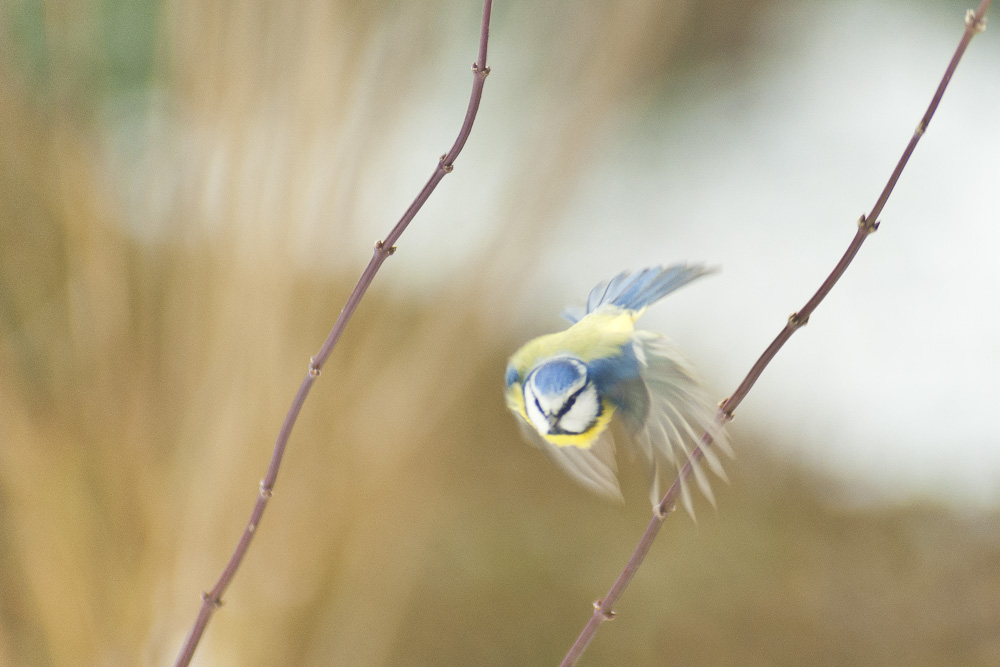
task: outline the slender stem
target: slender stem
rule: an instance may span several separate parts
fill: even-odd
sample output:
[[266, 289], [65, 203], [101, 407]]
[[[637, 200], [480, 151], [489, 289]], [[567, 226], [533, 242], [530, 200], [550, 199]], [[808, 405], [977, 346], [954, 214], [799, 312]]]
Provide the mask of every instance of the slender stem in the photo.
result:
[[490, 72], [486, 64], [492, 0], [484, 0], [478, 56], [473, 66], [473, 84], [468, 109], [456, 141], [448, 152], [441, 157], [431, 177], [385, 239], [376, 243], [374, 253], [319, 351], [310, 361], [307, 374], [300, 385], [277, 436], [268, 468], [246, 527], [227, 565], [211, 590], [202, 594], [202, 606], [175, 663], [176, 667], [182, 667], [189, 664], [212, 615], [222, 603], [222, 596], [234, 577], [249, 547], [272, 493], [285, 449], [293, 427], [311, 388], [383, 262], [395, 252], [395, 243], [445, 175], [453, 171], [453, 164], [469, 137], [479, 106], [486, 77]]
[[[810, 315], [832, 289], [851, 263], [866, 238], [879, 227], [877, 220], [911, 155], [933, 116], [948, 84], [971, 39], [985, 28], [985, 14], [992, 0], [982, 0], [977, 10], [968, 12], [965, 19], [966, 29], [928, 107], [878, 199], [869, 214], [860, 218], [857, 232], [840, 260], [818, 290], [800, 310], [791, 316], [785, 326], [756, 362], [734, 393], [721, 404], [716, 421], [719, 426], [730, 420], [733, 414], [772, 359], [797, 329], [807, 323]], [[704, 455], [704, 449], [712, 444], [712, 436], [706, 432], [671, 486], [655, 509], [653, 516], [624, 568], [605, 597], [594, 603], [594, 612], [561, 663], [563, 667], [575, 665], [604, 621], [614, 618], [613, 607], [631, 581], [647, 554], [664, 520], [675, 507], [682, 484]]]

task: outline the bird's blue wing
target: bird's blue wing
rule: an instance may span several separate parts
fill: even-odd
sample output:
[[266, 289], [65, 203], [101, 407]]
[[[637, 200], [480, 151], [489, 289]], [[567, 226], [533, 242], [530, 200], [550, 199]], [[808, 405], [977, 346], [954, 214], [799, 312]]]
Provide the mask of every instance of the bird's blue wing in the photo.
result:
[[629, 434], [636, 434], [645, 424], [648, 415], [650, 402], [648, 392], [642, 377], [643, 366], [636, 354], [636, 344], [630, 339], [621, 349], [620, 353], [614, 356], [595, 359], [587, 364], [589, 377], [593, 380], [600, 396], [614, 404], [618, 414], [624, 422]]
[[563, 311], [562, 316], [573, 324], [587, 314], [605, 305], [612, 305], [629, 310], [641, 310], [691, 281], [712, 271], [703, 265], [676, 264], [666, 267], [657, 267], [644, 269], [635, 273], [623, 272], [608, 281], [603, 282], [594, 287], [590, 293], [585, 307], [569, 307]]

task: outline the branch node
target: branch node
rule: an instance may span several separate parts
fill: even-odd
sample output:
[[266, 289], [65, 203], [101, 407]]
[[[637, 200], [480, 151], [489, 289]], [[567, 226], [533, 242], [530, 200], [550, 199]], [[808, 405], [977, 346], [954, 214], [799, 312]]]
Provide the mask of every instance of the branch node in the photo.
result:
[[976, 20], [976, 10], [970, 9], [966, 11], [965, 20], [965, 25], [975, 33], [981, 33], [985, 31], [986, 27], [986, 17]]
[[447, 154], [443, 154], [439, 159], [439, 168], [447, 174], [452, 172], [454, 168], [454, 164], [446, 163], [448, 156]]
[[220, 608], [223, 604], [223, 602], [220, 598], [212, 596], [209, 592], [203, 591], [201, 595], [202, 602], [207, 602], [213, 606], [216, 609]]
[[800, 327], [805, 326], [809, 320], [809, 316], [803, 317], [797, 312], [789, 316], [788, 321], [788, 325], [793, 331]]
[[606, 620], [613, 620], [617, 614], [612, 610], [604, 610], [602, 607], [603, 603], [603, 599], [599, 599], [594, 601], [593, 606], [595, 610], [600, 611], [605, 621]]
[[721, 423], [725, 424], [733, 420], [734, 416], [732, 410], [728, 409], [727, 405], [731, 397], [727, 397], [718, 404], [718, 409], [721, 416]]
[[310, 357], [310, 360], [308, 372], [310, 376], [315, 378], [319, 376], [321, 371], [316, 361], [315, 357]]
[[263, 479], [260, 483], [259, 494], [262, 498], [268, 499], [272, 497], [273, 493], [273, 488], [267, 486]]
[[480, 69], [477, 63], [473, 63], [472, 67], [472, 71], [483, 80], [490, 74], [490, 67], [488, 66], [485, 67], [480, 70]]
[[880, 223], [878, 220], [872, 221], [868, 220], [864, 214], [858, 219], [858, 227], [867, 234], [871, 234], [878, 230]]
[[661, 521], [665, 520], [668, 515], [669, 515], [675, 506], [671, 504], [669, 507], [664, 507], [661, 503], [657, 503], [653, 508], [654, 515]]
[[385, 247], [384, 242], [380, 240], [376, 242], [375, 247], [376, 251], [383, 254], [390, 256], [396, 252], [397, 248], [396, 246], [392, 246], [388, 248]]

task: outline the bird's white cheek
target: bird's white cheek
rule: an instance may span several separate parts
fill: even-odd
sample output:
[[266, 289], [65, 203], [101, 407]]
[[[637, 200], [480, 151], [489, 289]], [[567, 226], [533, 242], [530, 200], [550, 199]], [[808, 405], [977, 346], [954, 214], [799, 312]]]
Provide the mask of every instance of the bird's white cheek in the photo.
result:
[[567, 433], [576, 434], [583, 433], [593, 424], [599, 413], [600, 408], [598, 396], [596, 390], [593, 386], [589, 386], [579, 394], [571, 408], [559, 421], [560, 428]]
[[536, 397], [529, 384], [524, 389], [524, 394], [525, 410], [528, 417], [533, 426], [543, 435], [549, 433], [549, 422], [538, 406]]

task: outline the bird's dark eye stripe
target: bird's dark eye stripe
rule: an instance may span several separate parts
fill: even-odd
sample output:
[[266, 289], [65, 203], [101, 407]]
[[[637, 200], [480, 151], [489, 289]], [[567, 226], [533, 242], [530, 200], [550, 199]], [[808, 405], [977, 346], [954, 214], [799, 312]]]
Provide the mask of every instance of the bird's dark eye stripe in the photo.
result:
[[557, 414], [556, 419], [560, 419], [570, 411], [583, 389], [583, 387], [568, 397]]
[[596, 424], [603, 411], [603, 405], [598, 403], [597, 411], [593, 420], [582, 429], [579, 431], [571, 431], [564, 429], [558, 421], [551, 431], [551, 434], [556, 435], [579, 435], [588, 431]]
[[[589, 385], [589, 383], [583, 386], [571, 395], [569, 396], [556, 416], [557, 420], [558, 420], [565, 416], [574, 405], [577, 399]], [[601, 401], [598, 401], [597, 415], [599, 416], [602, 411]]]

